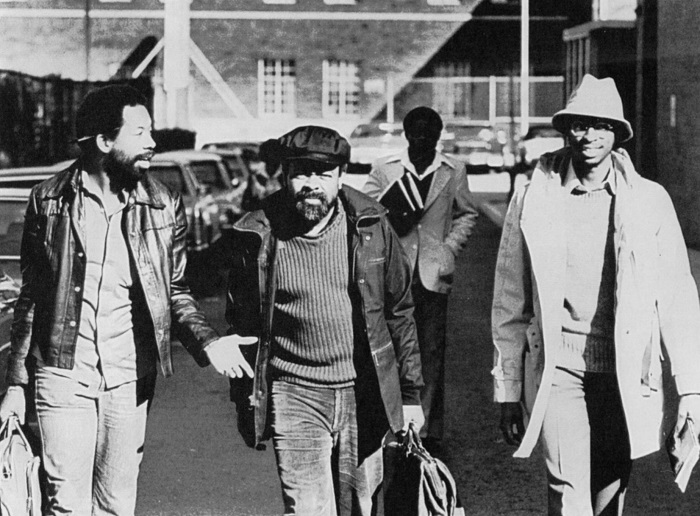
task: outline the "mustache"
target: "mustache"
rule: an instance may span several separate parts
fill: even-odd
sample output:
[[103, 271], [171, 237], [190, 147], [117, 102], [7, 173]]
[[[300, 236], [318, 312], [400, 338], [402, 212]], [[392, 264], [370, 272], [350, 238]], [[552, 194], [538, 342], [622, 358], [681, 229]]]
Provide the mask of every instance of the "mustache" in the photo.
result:
[[298, 192], [295, 196], [295, 201], [299, 201], [311, 199], [316, 199], [320, 200], [325, 201], [326, 199], [325, 195], [319, 192], [305, 192], [301, 191], [303, 192]]
[[141, 160], [146, 160], [150, 161], [154, 156], [156, 152], [150, 151], [146, 152], [136, 155], [135, 159], [136, 161]]

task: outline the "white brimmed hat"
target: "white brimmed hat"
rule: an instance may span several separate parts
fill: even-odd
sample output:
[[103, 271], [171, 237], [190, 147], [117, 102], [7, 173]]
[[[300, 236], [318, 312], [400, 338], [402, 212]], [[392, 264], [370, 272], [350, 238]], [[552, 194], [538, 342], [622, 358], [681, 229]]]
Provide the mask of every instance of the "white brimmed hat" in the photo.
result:
[[618, 144], [624, 142], [632, 138], [633, 132], [631, 125], [624, 117], [622, 101], [614, 80], [610, 78], [598, 79], [587, 73], [571, 94], [565, 108], [554, 114], [552, 120], [552, 126], [565, 135], [568, 132], [571, 122], [578, 117], [592, 117], [607, 120], [613, 125]]

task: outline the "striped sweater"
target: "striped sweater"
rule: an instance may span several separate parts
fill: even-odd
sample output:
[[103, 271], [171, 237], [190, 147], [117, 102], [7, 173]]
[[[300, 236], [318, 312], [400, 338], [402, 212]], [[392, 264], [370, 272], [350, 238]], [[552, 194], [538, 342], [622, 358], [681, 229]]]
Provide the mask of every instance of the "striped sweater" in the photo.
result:
[[273, 321], [273, 345], [270, 363], [274, 378], [305, 385], [320, 385], [337, 387], [352, 385], [356, 375], [353, 363], [353, 341], [352, 307], [349, 292], [350, 278], [346, 215], [339, 202], [336, 214], [327, 228], [317, 237], [298, 236], [279, 242], [277, 257], [278, 279]]

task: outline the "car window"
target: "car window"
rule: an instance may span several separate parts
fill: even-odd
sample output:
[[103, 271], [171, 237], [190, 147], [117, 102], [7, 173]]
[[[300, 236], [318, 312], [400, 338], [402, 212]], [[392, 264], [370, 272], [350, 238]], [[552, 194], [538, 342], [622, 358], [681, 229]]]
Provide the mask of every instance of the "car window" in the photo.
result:
[[23, 228], [24, 215], [26, 210], [27, 201], [22, 199], [4, 199], [0, 196], [0, 257], [18, 257], [20, 253], [20, 246]]
[[527, 136], [528, 139], [533, 138], [557, 138], [562, 137], [562, 134], [557, 130], [552, 127], [532, 127]]
[[181, 169], [177, 165], [163, 166], [155, 166], [152, 164], [148, 174], [164, 183], [171, 191], [184, 195], [188, 194], [186, 183]]
[[210, 188], [210, 192], [216, 192], [225, 191], [227, 187], [221, 175], [216, 161], [199, 161], [191, 163], [191, 167], [199, 183]]
[[246, 178], [246, 174], [245, 165], [239, 157], [235, 156], [228, 156], [223, 158], [223, 161], [226, 168], [232, 181], [239, 184]]

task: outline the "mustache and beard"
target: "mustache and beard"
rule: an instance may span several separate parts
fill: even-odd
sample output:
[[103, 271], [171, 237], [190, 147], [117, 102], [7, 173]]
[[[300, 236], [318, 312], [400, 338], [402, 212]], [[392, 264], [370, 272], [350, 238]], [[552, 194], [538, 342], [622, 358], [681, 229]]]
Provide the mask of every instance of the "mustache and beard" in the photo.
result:
[[[337, 201], [337, 196], [331, 199], [320, 192], [307, 192], [301, 191], [294, 195], [293, 201], [296, 212], [307, 226], [313, 226], [323, 219], [331, 210], [335, 208]], [[306, 201], [313, 199], [319, 200], [320, 204], [310, 204]]]
[[126, 155], [124, 152], [113, 148], [103, 159], [103, 168], [110, 178], [110, 187], [113, 192], [117, 193], [123, 190], [128, 191], [132, 191], [140, 180], [146, 176], [146, 170], [137, 166], [137, 162], [143, 160], [149, 161], [154, 156], [154, 152], [146, 152], [131, 156]]

